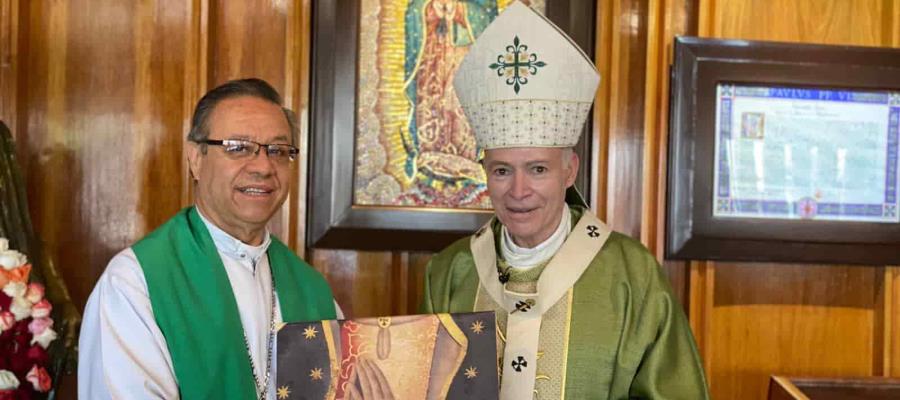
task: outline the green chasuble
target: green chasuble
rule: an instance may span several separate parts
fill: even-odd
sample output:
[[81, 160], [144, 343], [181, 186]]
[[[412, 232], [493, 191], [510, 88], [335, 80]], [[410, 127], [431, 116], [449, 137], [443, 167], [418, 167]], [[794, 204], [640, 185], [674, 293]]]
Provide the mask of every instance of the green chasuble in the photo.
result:
[[[132, 247], [144, 274], [155, 319], [166, 340], [182, 399], [255, 399], [257, 394], [236, 301], [222, 261], [207, 229], [195, 208], [188, 207]], [[336, 317], [332, 293], [326, 281], [317, 271], [301, 260], [274, 236], [267, 253], [277, 292], [282, 319], [286, 322], [332, 319]]]
[[[688, 322], [655, 258], [638, 242], [624, 235], [613, 232], [568, 293], [545, 314], [541, 328], [535, 397], [539, 399], [561, 398], [572, 399], [708, 399], [705, 377]], [[481, 284], [470, 245], [471, 236], [458, 241], [432, 258], [427, 267], [423, 308], [424, 313], [471, 312], [490, 304], [498, 315], [498, 332], [505, 332], [507, 313], [490, 299]], [[539, 267], [513, 274], [506, 286], [510, 290], [521, 291], [527, 280], [535, 281], [544, 269]], [[585, 207], [571, 206], [573, 226], [583, 216]], [[491, 224], [496, 241], [500, 239], [500, 224], [495, 218]], [[500, 346], [507, 338], [499, 337]], [[561, 367], [552, 364], [557, 359]]]

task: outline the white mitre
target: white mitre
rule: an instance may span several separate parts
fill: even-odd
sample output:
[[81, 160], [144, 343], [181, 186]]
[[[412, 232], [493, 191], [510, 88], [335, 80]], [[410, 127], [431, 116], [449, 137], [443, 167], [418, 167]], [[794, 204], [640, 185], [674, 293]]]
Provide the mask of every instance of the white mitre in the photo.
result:
[[454, 78], [454, 88], [474, 133], [479, 147], [486, 149], [517, 147], [571, 147], [577, 143], [590, 110], [601, 77], [591, 61], [569, 37], [539, 13], [518, 2], [513, 2], [483, 31], [469, 50]]

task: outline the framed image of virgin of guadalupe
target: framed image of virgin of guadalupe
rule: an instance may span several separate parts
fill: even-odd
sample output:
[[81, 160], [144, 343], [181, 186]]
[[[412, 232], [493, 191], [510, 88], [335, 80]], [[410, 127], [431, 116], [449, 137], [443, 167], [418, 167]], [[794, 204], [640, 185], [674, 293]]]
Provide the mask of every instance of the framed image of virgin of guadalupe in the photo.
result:
[[[452, 86], [453, 77], [468, 49], [487, 26], [514, 0], [351, 0], [313, 3], [313, 21], [309, 213], [307, 242], [308, 247], [380, 250], [438, 250], [477, 229], [492, 216], [485, 175], [479, 161], [484, 152], [479, 149]], [[547, 16], [564, 31], [591, 57], [593, 53], [595, 4], [589, 0], [532, 0], [523, 2]], [[584, 135], [576, 147], [582, 166], [590, 166], [590, 135]], [[587, 194], [590, 174], [587, 167], [581, 167], [575, 187]]]

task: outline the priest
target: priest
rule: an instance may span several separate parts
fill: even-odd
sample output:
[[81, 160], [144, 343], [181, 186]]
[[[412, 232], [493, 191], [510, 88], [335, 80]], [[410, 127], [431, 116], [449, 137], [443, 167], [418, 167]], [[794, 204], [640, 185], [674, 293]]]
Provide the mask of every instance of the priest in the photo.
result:
[[114, 256], [88, 299], [81, 331], [78, 378], [79, 399], [276, 399], [274, 358], [276, 329], [284, 322], [332, 319], [341, 316], [326, 280], [268, 231], [267, 225], [290, 193], [292, 171], [297, 162], [297, 131], [291, 111], [283, 107], [280, 95], [267, 82], [254, 78], [229, 81], [206, 93], [196, 105], [186, 144], [188, 167], [194, 184], [195, 204], [182, 210], [138, 242]]

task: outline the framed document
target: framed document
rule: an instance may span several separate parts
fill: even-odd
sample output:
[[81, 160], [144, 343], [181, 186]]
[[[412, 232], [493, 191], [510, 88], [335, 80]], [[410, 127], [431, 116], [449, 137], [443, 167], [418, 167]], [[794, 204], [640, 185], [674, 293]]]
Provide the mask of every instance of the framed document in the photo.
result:
[[824, 220], [899, 223], [897, 172], [898, 148], [898, 125], [900, 121], [900, 92], [816, 89], [776, 86], [751, 86], [742, 84], [722, 83], [717, 85], [714, 179], [715, 185], [713, 216], [801, 220]]
[[669, 258], [881, 264], [900, 264], [900, 181], [898, 177], [900, 142], [900, 51], [891, 49], [677, 38], [673, 71], [666, 254]]

